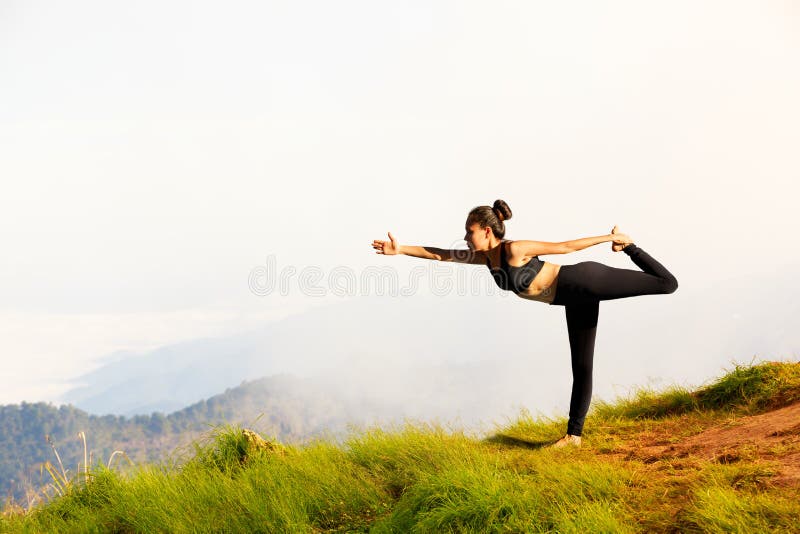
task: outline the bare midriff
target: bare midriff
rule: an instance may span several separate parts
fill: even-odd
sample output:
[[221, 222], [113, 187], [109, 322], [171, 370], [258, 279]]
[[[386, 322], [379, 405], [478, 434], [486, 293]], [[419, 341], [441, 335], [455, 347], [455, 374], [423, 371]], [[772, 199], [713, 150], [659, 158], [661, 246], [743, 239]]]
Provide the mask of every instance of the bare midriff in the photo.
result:
[[545, 262], [541, 269], [525, 292], [517, 293], [520, 298], [548, 303], [552, 303], [555, 297], [558, 273], [561, 266], [549, 262]]

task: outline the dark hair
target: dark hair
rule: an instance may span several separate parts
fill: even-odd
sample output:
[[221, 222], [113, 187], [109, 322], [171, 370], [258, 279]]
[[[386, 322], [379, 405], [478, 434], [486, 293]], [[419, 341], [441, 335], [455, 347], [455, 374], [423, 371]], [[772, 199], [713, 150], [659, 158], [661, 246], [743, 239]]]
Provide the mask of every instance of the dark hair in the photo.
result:
[[513, 214], [505, 201], [499, 199], [494, 202], [493, 206], [479, 206], [472, 209], [469, 214], [467, 220], [467, 227], [477, 222], [483, 228], [490, 227], [497, 238], [502, 239], [505, 233], [505, 226], [503, 221], [510, 219]]

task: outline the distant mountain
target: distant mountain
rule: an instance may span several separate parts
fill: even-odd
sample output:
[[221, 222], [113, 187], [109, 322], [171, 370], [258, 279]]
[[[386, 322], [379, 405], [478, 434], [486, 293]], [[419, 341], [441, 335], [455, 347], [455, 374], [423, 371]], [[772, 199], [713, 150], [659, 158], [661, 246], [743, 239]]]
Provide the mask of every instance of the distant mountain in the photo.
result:
[[[363, 368], [371, 368], [381, 376], [385, 367], [401, 362], [407, 367], [443, 362], [501, 361], [520, 346], [512, 337], [487, 335], [491, 332], [513, 332], [530, 327], [531, 320], [557, 329], [563, 319], [559, 314], [548, 314], [547, 306], [528, 303], [511, 295], [505, 298], [438, 298], [434, 297], [364, 298], [313, 309], [302, 314], [267, 324], [261, 329], [227, 337], [198, 339], [166, 346], [141, 354], [128, 354], [74, 380], [80, 385], [59, 399], [94, 414], [134, 415], [156, 411], [169, 413], [253, 378], [284, 373], [305, 377], [327, 377], [338, 383], [350, 383], [354, 389], [367, 387], [382, 377], [364, 374]], [[564, 346], [564, 339], [553, 337], [551, 344], [540, 338], [535, 349], [540, 352]], [[471, 321], [480, 316], [486, 335], [471, 339]], [[520, 313], [506, 313], [510, 308], [516, 308]], [[400, 403], [406, 400], [402, 396], [393, 399]], [[533, 319], [547, 314], [549, 319]]]
[[[569, 352], [563, 309], [498, 293], [480, 296], [363, 297], [321, 307], [265, 325], [262, 329], [222, 338], [193, 340], [163, 347], [140, 355], [116, 355], [113, 361], [75, 380], [84, 385], [69, 392], [61, 399], [91, 413], [133, 415], [157, 411], [169, 413], [253, 378], [284, 373], [323, 380], [350, 396], [367, 395], [397, 407], [396, 417], [437, 414], [448, 419], [464, 415], [456, 411], [469, 404], [494, 381], [500, 398], [484, 399], [504, 409], [494, 415], [506, 415], [511, 404], [532, 406], [545, 412], [565, 408], [570, 381]], [[726, 279], [723, 270], [709, 274], [709, 282], [702, 290], [682, 284], [677, 293], [611, 301], [602, 303], [595, 358], [596, 395], [607, 397], [632, 384], [697, 381], [719, 372], [733, 361], [749, 362], [753, 357], [773, 359], [800, 354], [800, 290], [788, 274], [767, 279]], [[452, 372], [461, 375], [444, 396], [435, 381], [447, 382]], [[429, 402], [421, 402], [420, 389], [429, 391]]]

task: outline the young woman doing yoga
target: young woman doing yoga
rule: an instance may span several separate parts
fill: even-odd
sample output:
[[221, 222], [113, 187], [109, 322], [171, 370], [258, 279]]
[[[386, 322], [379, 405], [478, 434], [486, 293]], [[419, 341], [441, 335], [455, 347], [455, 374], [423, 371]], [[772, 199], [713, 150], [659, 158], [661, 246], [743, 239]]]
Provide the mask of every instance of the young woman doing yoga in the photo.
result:
[[[389, 231], [389, 241], [374, 240], [372, 245], [378, 254], [391, 255], [402, 254], [427, 259], [483, 265], [487, 266], [498, 286], [523, 298], [560, 306], [564, 306], [571, 354], [573, 381], [567, 433], [553, 446], [580, 445], [584, 421], [591, 401], [593, 357], [600, 301], [645, 295], [674, 293], [679, 285], [676, 278], [662, 265], [634, 243], [628, 235], [619, 232], [615, 225], [610, 234], [561, 242], [548, 242], [524, 240], [505, 240], [505, 221], [511, 218], [511, 210], [503, 200], [496, 200], [493, 206], [479, 206], [470, 211], [465, 226], [468, 250], [441, 249], [436, 247], [400, 245]], [[613, 252], [624, 251], [641, 271], [611, 267], [595, 261], [586, 261], [571, 265], [560, 265], [540, 260], [539, 255], [564, 254], [581, 250], [605, 242], [611, 242]]]

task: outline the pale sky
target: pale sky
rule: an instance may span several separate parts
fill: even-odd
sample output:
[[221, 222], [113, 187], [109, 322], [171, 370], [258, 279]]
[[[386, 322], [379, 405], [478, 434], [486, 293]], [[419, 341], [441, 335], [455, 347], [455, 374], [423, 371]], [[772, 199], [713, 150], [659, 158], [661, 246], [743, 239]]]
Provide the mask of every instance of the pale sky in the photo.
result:
[[[798, 266], [795, 182], [800, 178], [800, 10], [795, 2], [451, 2], [152, 2], [11, 0], [0, 3], [0, 344], [3, 357], [0, 403], [57, 399], [73, 379], [116, 351], [144, 350], [183, 340], [232, 334], [342, 298], [308, 296], [293, 282], [287, 295], [260, 297], [248, 290], [248, 274], [272, 255], [280, 268], [315, 266], [327, 273], [339, 265], [360, 273], [369, 266], [392, 266], [404, 277], [422, 260], [376, 256], [369, 244], [390, 230], [402, 243], [463, 247], [463, 222], [470, 208], [504, 198], [515, 214], [507, 226], [507, 238], [557, 241], [604, 234], [616, 223], [676, 274], [683, 288], [702, 289], [731, 279], [748, 281], [732, 291], [756, 291]], [[600, 246], [576, 254], [544, 259], [564, 264], [590, 259], [628, 268], [630, 262]], [[677, 298], [659, 302], [672, 313], [690, 302]]]

